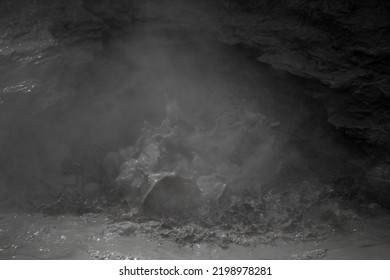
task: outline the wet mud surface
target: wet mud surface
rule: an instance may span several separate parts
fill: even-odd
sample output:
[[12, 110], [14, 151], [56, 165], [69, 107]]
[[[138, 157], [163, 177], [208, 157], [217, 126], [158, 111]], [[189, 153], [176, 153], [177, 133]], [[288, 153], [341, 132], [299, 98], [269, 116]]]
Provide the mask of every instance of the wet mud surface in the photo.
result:
[[226, 236], [232, 237], [232, 233], [221, 228], [205, 228], [198, 225], [189, 224], [182, 226], [167, 226], [167, 222], [159, 221], [129, 222], [114, 222], [104, 214], [90, 214], [77, 217], [73, 216], [61, 216], [51, 217], [38, 214], [34, 215], [18, 214], [1, 214], [0, 227], [0, 259], [388, 259], [390, 255], [390, 239], [386, 233], [390, 226], [389, 219], [384, 217], [375, 219], [360, 219], [355, 222], [355, 226], [350, 233], [335, 231], [325, 240], [304, 240], [287, 241], [279, 237], [268, 241], [249, 234], [237, 235], [238, 242], [221, 244]]

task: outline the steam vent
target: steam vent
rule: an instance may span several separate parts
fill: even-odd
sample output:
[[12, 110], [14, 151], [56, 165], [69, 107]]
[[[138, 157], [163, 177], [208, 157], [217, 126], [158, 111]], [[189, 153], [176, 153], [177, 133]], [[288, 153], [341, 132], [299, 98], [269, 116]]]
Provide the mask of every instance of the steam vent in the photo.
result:
[[284, 0], [0, 0], [0, 259], [366, 259], [390, 259], [390, 2], [381, 0]]

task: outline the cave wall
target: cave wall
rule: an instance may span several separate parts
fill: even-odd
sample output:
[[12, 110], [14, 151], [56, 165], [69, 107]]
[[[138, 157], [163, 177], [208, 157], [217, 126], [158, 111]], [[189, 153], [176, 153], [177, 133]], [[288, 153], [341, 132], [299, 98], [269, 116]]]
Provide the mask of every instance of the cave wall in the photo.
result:
[[389, 169], [390, 121], [389, 108], [390, 78], [389, 74], [390, 34], [390, 4], [385, 1], [334, 1], [330, 0], [316, 1], [235, 1], [223, 0], [218, 2], [228, 11], [221, 17], [224, 29], [220, 36], [228, 44], [246, 44], [257, 51], [257, 60], [279, 70], [310, 80], [318, 81], [331, 89], [327, 93], [308, 90], [307, 93], [319, 102], [326, 111], [327, 122], [336, 130], [342, 133], [351, 145], [355, 144], [363, 149], [366, 155], [363, 160], [354, 161], [366, 175], [363, 180], [369, 192], [376, 194], [381, 193], [381, 201], [388, 201], [389, 193]]
[[390, 131], [389, 118], [389, 4], [385, 1], [292, 1], [251, 1], [225, 0], [203, 1], [116, 1], [112, 0], [32, 1], [17, 0], [2, 3], [1, 72], [1, 149], [2, 192], [6, 196], [11, 188], [15, 194], [24, 193], [27, 185], [38, 198], [51, 192], [55, 195], [63, 184], [73, 184], [77, 176], [64, 174], [64, 161], [83, 162], [85, 183], [102, 180], [101, 158], [107, 153], [127, 146], [135, 141], [145, 119], [157, 125], [163, 116], [163, 93], [168, 91], [181, 102], [184, 112], [200, 126], [209, 126], [220, 112], [243, 102], [262, 112], [273, 122], [280, 122], [279, 137], [280, 152], [297, 166], [325, 177], [337, 173], [339, 177], [352, 178], [351, 188], [358, 185], [388, 204]]
[[389, 4], [385, 1], [356, 1], [271, 1], [238, 1], [221, 1], [222, 5], [231, 10], [241, 7], [242, 13], [234, 13], [233, 19], [227, 17], [223, 20], [225, 25], [224, 40], [234, 44], [241, 42], [249, 45], [258, 50], [259, 54], [257, 60], [278, 69], [312, 80], [317, 80], [335, 90], [328, 95], [313, 97], [322, 99], [328, 113], [328, 121], [356, 141], [377, 147], [381, 150], [389, 148], [389, 117], [387, 107], [389, 103], [389, 70], [388, 66], [390, 42], [389, 25]]

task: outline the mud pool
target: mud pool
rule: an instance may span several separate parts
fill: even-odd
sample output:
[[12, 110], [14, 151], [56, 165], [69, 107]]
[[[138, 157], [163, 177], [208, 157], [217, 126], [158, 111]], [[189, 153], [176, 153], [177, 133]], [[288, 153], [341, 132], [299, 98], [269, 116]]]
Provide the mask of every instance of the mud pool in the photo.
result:
[[[50, 1], [4, 0], [0, 5], [0, 259], [390, 259], [390, 174], [388, 90], [388, 45], [386, 11], [355, 1], [357, 6], [339, 5], [329, 8], [302, 0], [272, 5], [267, 1], [245, 3], [233, 0], [191, 1], [169, 0], [165, 1], [59, 0]], [[351, 12], [347, 22], [338, 17]]]
[[[80, 217], [61, 216], [57, 217], [45, 217], [41, 215], [9, 214], [1, 216], [0, 225], [0, 259], [139, 259], [290, 259], [299, 258], [320, 259], [388, 259], [390, 255], [390, 239], [387, 234], [390, 224], [389, 218], [360, 222], [360, 226], [351, 234], [334, 233], [331, 237], [324, 241], [318, 242], [290, 243], [278, 241], [273, 244], [252, 246], [244, 246], [234, 245], [224, 249], [218, 246], [201, 243], [180, 246], [172, 242], [162, 240], [158, 241], [151, 236], [134, 234], [134, 236], [116, 236], [104, 235], [104, 229], [109, 221], [103, 215], [87, 215]], [[321, 252], [326, 249], [326, 253]]]

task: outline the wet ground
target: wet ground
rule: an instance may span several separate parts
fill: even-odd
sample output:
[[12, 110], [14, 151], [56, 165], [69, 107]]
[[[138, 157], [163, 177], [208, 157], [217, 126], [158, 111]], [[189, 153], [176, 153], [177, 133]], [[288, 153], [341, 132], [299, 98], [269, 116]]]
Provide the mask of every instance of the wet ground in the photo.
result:
[[344, 233], [336, 232], [325, 241], [295, 242], [289, 242], [277, 240], [268, 244], [260, 244], [249, 246], [236, 245], [232, 244], [224, 248], [220, 246], [202, 242], [185, 245], [157, 238], [151, 235], [145, 234], [130, 230], [125, 234], [113, 234], [110, 230], [110, 219], [103, 215], [90, 214], [79, 217], [71, 216], [51, 216], [20, 214], [14, 214], [0, 215], [0, 259], [142, 259], [390, 259], [390, 238], [388, 234], [390, 227], [390, 218], [371, 219], [367, 222], [361, 219], [352, 233]]

